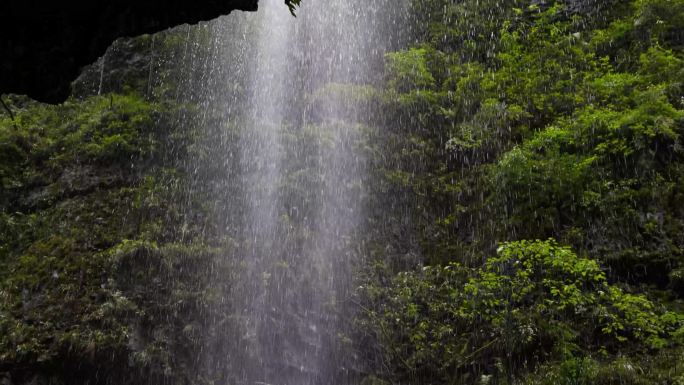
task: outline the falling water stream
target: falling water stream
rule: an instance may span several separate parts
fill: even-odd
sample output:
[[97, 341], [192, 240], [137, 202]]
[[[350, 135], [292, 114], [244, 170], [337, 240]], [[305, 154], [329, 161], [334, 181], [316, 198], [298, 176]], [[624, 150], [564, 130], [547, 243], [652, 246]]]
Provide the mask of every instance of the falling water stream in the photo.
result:
[[235, 13], [204, 26], [210, 37], [188, 30], [189, 46], [178, 60], [187, 67], [185, 86], [200, 109], [196, 124], [202, 129], [205, 151], [216, 155], [212, 161], [223, 169], [217, 173], [198, 172], [196, 178], [213, 179], [216, 215], [220, 217], [222, 236], [235, 243], [231, 253], [224, 257], [232, 260], [238, 271], [227, 289], [221, 289], [224, 318], [212, 321], [216, 326], [212, 346], [207, 346], [204, 357], [207, 379], [212, 383], [293, 385], [349, 383], [355, 370], [354, 355], [344, 342], [352, 307], [348, 304], [354, 266], [359, 258], [352, 242], [363, 228], [365, 159], [360, 149], [366, 117], [361, 109], [348, 107], [359, 98], [359, 90], [380, 81], [384, 54], [396, 40], [397, 23], [404, 2], [388, 1], [308, 0], [293, 18], [281, 0], [261, 0], [258, 13]]

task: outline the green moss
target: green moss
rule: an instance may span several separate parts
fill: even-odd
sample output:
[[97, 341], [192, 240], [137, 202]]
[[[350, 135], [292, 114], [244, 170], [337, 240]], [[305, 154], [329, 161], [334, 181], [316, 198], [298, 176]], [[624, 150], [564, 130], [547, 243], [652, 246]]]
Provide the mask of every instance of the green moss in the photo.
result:
[[[169, 161], [168, 149], [188, 140], [188, 129], [170, 125], [166, 119], [175, 107], [148, 101], [134, 94], [112, 95], [69, 101], [60, 106], [47, 106], [16, 98], [11, 101], [18, 110], [14, 121], [3, 118], [0, 124], [0, 143], [6, 151], [0, 174], [2, 178], [0, 271], [0, 366], [17, 368], [10, 373], [17, 379], [28, 373], [61, 379], [69, 384], [93, 377], [95, 372], [109, 373], [107, 377], [123, 383], [150, 383], [165, 378], [190, 378], [197, 372], [190, 369], [205, 337], [210, 310], [218, 312], [219, 306], [209, 305], [219, 297], [214, 290], [224, 290], [210, 283], [212, 274], [231, 274], [230, 266], [217, 266], [217, 253], [230, 254], [230, 243], [223, 241], [209, 244], [202, 233], [208, 223], [188, 220], [188, 213], [202, 213], [201, 202], [182, 204], [181, 194], [193, 194], [187, 187], [188, 179], [179, 165]], [[185, 243], [175, 243], [183, 230]], [[199, 335], [182, 330], [203, 330]], [[101, 365], [104, 356], [109, 364]]]

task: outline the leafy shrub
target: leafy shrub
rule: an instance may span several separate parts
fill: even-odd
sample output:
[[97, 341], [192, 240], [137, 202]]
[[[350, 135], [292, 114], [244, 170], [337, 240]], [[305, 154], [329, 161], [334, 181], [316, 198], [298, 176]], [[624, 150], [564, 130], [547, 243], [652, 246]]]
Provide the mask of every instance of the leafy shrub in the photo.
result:
[[[509, 378], [541, 363], [583, 352], [623, 349], [627, 346], [663, 347], [668, 345], [667, 339], [681, 323], [680, 319], [664, 312], [642, 295], [630, 294], [610, 283], [596, 261], [579, 257], [568, 248], [550, 241], [523, 241], [503, 243], [494, 257], [488, 258], [481, 268], [467, 268], [457, 263], [451, 263], [445, 266], [426, 266], [419, 271], [398, 273], [387, 287], [365, 286], [362, 291], [368, 307], [360, 324], [375, 336], [391, 364], [388, 378], [401, 379], [413, 374], [445, 382], [457, 378], [469, 382], [481, 375], [492, 375], [500, 379]], [[592, 371], [579, 361], [566, 361], [565, 378], [581, 377]]]

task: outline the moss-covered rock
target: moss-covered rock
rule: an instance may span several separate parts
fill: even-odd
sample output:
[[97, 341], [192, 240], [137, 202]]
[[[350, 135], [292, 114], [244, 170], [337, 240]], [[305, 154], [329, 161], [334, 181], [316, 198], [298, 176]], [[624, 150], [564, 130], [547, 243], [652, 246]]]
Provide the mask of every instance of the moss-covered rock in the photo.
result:
[[149, 101], [134, 94], [111, 94], [70, 101], [60, 106], [48, 106], [15, 97], [9, 104], [16, 112], [13, 120], [5, 114], [0, 117], [0, 143], [7, 151], [0, 171], [2, 176], [0, 282], [0, 370], [16, 384], [48, 380], [58, 383], [156, 383], [164, 381], [196, 382], [200, 354], [220, 306], [215, 306], [230, 280], [217, 285], [211, 277], [232, 275], [228, 259], [217, 257], [230, 254], [231, 242], [205, 238], [202, 231], [207, 225], [204, 208], [183, 197], [192, 194], [177, 148], [189, 142], [190, 129], [172, 124], [168, 119], [175, 107]]

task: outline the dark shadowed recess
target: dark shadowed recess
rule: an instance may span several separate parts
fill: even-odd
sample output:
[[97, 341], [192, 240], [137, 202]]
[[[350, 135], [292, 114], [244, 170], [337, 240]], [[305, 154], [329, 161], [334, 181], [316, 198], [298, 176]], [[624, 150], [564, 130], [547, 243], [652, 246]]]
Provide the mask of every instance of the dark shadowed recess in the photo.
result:
[[107, 47], [117, 38], [155, 32], [181, 24], [213, 19], [236, 10], [253, 11], [257, 10], [258, 0], [107, 0], [91, 1], [67, 0], [5, 0], [0, 4], [0, 93], [24, 94], [43, 102], [58, 103], [64, 101], [70, 93], [70, 84], [77, 76], [82, 67], [93, 62], [104, 53]]

